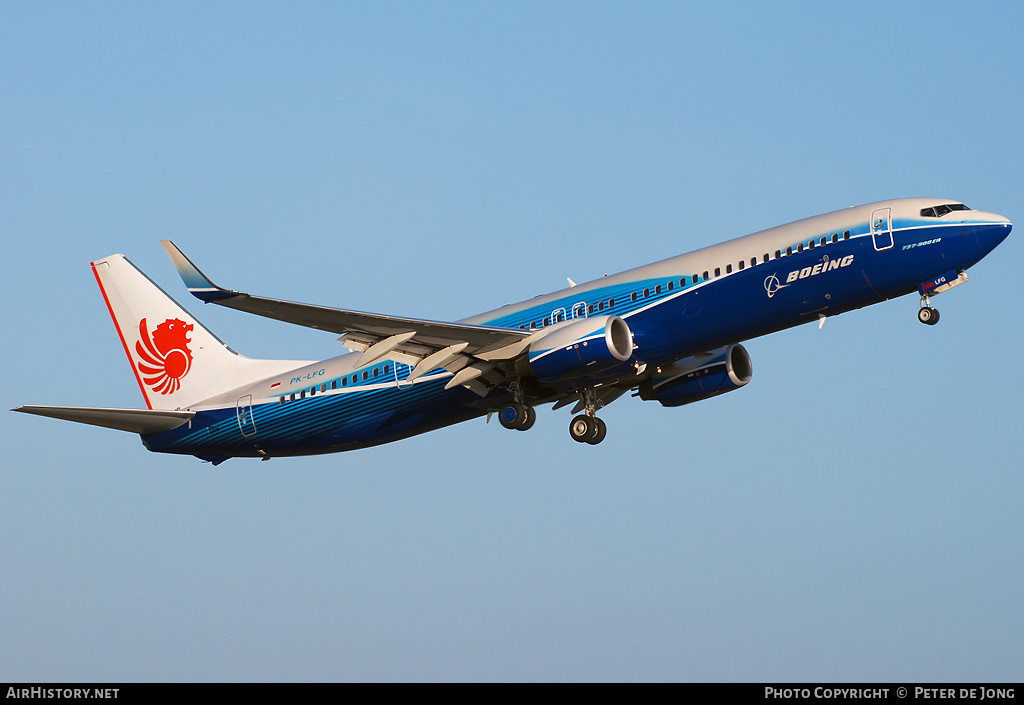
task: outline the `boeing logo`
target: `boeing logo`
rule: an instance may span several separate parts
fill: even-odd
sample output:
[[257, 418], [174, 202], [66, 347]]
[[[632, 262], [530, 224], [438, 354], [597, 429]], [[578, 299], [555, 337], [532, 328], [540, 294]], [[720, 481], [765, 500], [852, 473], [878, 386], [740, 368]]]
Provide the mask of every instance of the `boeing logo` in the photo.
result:
[[843, 258], [829, 261], [826, 254], [821, 262], [815, 265], [792, 271], [786, 276], [786, 283], [783, 285], [775, 273], [765, 279], [764, 285], [768, 298], [772, 298], [777, 292], [800, 279], [849, 266], [854, 260], [854, 255], [848, 255]]
[[786, 288], [788, 284], [784, 285], [783, 286], [775, 273], [766, 278], [764, 284], [768, 297], [771, 298], [782, 288]]
[[849, 266], [854, 261], [854, 255], [848, 255], [839, 260], [828, 261], [826, 254], [823, 262], [817, 264], [812, 267], [806, 267], [800, 270], [790, 272], [786, 280], [788, 284], [798, 280], [810, 276], [814, 276], [827, 271], [831, 271], [840, 268]]

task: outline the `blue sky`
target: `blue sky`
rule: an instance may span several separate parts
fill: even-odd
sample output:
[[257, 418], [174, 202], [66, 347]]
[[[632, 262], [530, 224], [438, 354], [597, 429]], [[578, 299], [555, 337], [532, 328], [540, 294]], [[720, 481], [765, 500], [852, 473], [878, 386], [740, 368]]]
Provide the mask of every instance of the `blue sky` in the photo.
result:
[[[10, 413], [0, 416], [0, 681], [159, 680], [1021, 680], [1024, 676], [1023, 478], [1018, 450], [1024, 326], [1016, 307], [1020, 235], [1015, 232], [955, 290], [936, 299], [941, 324], [921, 326], [913, 296], [748, 342], [755, 380], [742, 391], [676, 410], [626, 397], [604, 411], [610, 435], [599, 447], [579, 446], [567, 437], [568, 410], [543, 409], [529, 434], [476, 421], [375, 449], [314, 458], [208, 463], [145, 452], [136, 436]], [[950, 198], [1021, 221], [1022, 8], [1017, 3], [930, 4], [503, 4], [13, 3], [0, 4], [0, 228], [9, 265], [2, 284], [4, 404], [144, 405], [87, 263], [122, 251], [235, 349], [250, 356], [311, 359], [339, 354], [336, 337], [190, 301], [157, 241], [170, 237], [219, 283], [282, 298], [409, 316], [452, 320], [620, 270], [828, 210], [904, 195]]]

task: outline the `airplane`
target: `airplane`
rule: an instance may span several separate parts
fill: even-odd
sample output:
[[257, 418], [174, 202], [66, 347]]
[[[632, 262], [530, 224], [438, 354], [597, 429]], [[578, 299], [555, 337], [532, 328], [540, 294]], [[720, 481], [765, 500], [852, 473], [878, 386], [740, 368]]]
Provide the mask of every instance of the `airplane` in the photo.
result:
[[523, 301], [452, 323], [381, 315], [261, 297], [215, 285], [169, 239], [161, 242], [189, 292], [201, 301], [336, 334], [349, 352], [324, 361], [252, 359], [234, 352], [120, 253], [90, 263], [146, 403], [147, 409], [19, 406], [16, 411], [134, 432], [149, 451], [191, 455], [216, 465], [232, 457], [270, 458], [330, 453], [379, 445], [494, 413], [503, 427], [524, 432], [534, 425], [539, 405], [574, 406], [568, 432], [574, 441], [597, 446], [608, 430], [597, 412], [626, 393], [673, 408], [742, 388], [752, 379], [752, 363], [742, 341], [846, 312], [918, 291], [918, 321], [933, 326], [940, 318], [930, 299], [967, 281], [967, 270], [994, 249], [1013, 229], [1009, 219], [950, 199], [906, 198], [883, 201], [814, 216], [581, 284]]

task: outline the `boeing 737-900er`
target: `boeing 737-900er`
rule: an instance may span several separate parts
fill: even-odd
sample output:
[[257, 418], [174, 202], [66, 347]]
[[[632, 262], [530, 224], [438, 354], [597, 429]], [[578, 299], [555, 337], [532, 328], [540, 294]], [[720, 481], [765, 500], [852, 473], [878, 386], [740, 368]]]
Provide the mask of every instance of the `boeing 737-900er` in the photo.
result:
[[215, 286], [170, 240], [162, 243], [190, 293], [202, 301], [338, 334], [350, 352], [321, 362], [255, 359], [237, 355], [119, 253], [93, 262], [91, 266], [149, 409], [22, 406], [14, 410], [139, 433], [149, 451], [193, 455], [216, 464], [230, 457], [280, 457], [344, 451], [386, 443], [493, 413], [507, 429], [527, 430], [535, 423], [537, 405], [574, 406], [569, 432], [574, 441], [597, 445], [608, 431], [596, 412], [627, 392], [672, 408], [744, 387], [752, 377], [752, 365], [742, 341], [918, 291], [920, 296], [919, 321], [930, 326], [939, 320], [930, 298], [967, 281], [966, 271], [996, 247], [1011, 231], [1009, 219], [946, 199], [914, 198], [884, 201], [811, 217], [578, 285], [452, 323], [380, 315], [266, 298]]

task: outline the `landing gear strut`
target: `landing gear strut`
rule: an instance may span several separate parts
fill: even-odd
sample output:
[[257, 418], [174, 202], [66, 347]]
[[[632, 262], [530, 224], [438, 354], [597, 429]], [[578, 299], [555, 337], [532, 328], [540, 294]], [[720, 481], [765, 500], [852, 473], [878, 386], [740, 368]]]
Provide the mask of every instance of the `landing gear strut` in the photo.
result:
[[569, 430], [571, 438], [578, 442], [596, 445], [602, 442], [607, 434], [607, 427], [604, 421], [596, 417], [596, 399], [592, 390], [584, 390], [582, 395], [585, 406], [585, 413], [574, 417], [570, 423]]
[[928, 325], [935, 325], [939, 320], [939, 311], [931, 306], [929, 296], [921, 296], [921, 307], [918, 313], [918, 318], [921, 323]]

